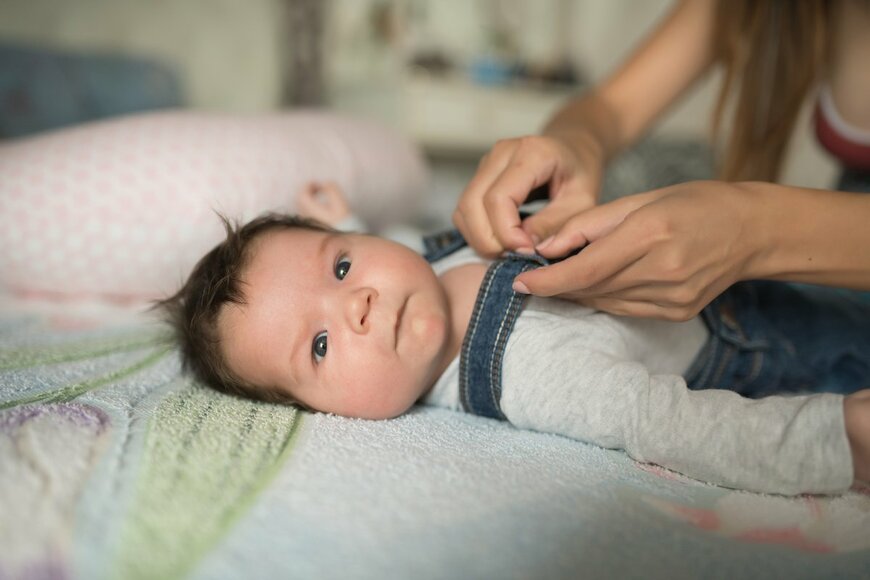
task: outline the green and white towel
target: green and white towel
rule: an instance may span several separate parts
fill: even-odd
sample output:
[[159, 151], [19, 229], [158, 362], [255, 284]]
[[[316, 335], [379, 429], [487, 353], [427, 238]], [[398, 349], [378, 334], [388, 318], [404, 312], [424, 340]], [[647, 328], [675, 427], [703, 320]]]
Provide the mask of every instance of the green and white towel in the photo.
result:
[[221, 395], [196, 384], [180, 372], [179, 358], [162, 327], [143, 316], [125, 317], [66, 306], [62, 312], [36, 311], [23, 304], [5, 303], [0, 322], [0, 578], [160, 579], [287, 578], [505, 578], [650, 577], [770, 578], [861, 577], [870, 567], [870, 491], [861, 488], [842, 496], [789, 498], [732, 491], [696, 482], [659, 468], [635, 463], [624, 455], [560, 437], [517, 430], [503, 423], [434, 408], [418, 408], [397, 420], [372, 422], [318, 414]]

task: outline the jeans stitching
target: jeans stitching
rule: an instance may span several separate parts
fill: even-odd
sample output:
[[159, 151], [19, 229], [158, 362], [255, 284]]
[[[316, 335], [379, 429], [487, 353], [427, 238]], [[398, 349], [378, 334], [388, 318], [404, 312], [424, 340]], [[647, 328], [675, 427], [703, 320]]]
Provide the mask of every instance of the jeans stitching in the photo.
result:
[[476, 301], [468, 328], [461, 347], [459, 380], [460, 384], [460, 392], [464, 407], [471, 407], [469, 399], [467, 369], [469, 362], [466, 354], [476, 335], [479, 324], [480, 315], [483, 309], [484, 304], [489, 294], [495, 276], [495, 272], [499, 269], [500, 264], [495, 264], [487, 270]]
[[[513, 292], [512, 293], [506, 315], [502, 319], [497, 335], [490, 372], [491, 380], [491, 391], [498, 391], [498, 398], [494, 400], [500, 399], [501, 383], [501, 362], [509, 333], [505, 330], [511, 328], [526, 297]], [[524, 272], [527, 268], [522, 269]]]
[[497, 391], [500, 391], [500, 378], [499, 367], [501, 359], [500, 353], [500, 349], [503, 345], [502, 341], [505, 328], [510, 319], [510, 305], [507, 312], [501, 319], [496, 335], [495, 343], [491, 355], [489, 369], [490, 369], [489, 376], [490, 382], [489, 386], [491, 395], [496, 402], [499, 399]]
[[[460, 399], [465, 409], [476, 414], [506, 420], [500, 405], [502, 371], [501, 367], [507, 342], [527, 296], [513, 292], [509, 285], [514, 276], [535, 266], [533, 262], [509, 256], [503, 260], [493, 263], [488, 270], [481, 285], [466, 335], [463, 342], [460, 358]], [[472, 351], [480, 351], [483, 356], [474, 362], [471, 355]]]
[[[489, 381], [488, 390], [494, 407], [501, 415], [500, 403], [500, 380], [497, 372], [498, 366], [498, 361], [500, 361], [499, 340], [498, 338], [504, 327], [507, 316], [502, 316], [499, 328], [496, 337], [495, 346], [489, 354]], [[493, 278], [507, 263], [508, 262], [500, 262], [494, 270]]]

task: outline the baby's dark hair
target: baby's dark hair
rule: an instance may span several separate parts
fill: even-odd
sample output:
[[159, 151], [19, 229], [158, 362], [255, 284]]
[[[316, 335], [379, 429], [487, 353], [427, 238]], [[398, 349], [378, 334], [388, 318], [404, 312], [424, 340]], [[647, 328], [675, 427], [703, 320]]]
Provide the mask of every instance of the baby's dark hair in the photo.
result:
[[248, 397], [269, 402], [299, 404], [291, 396], [276, 389], [267, 389], [244, 380], [230, 369], [222, 353], [217, 324], [222, 307], [227, 304], [246, 304], [241, 276], [250, 259], [250, 247], [255, 240], [270, 231], [299, 228], [330, 232], [336, 231], [316, 220], [278, 213], [266, 213], [240, 227], [223, 216], [219, 215], [226, 232], [226, 238], [201, 258], [182, 287], [173, 295], [155, 303], [154, 308], [162, 311], [173, 330], [181, 351], [184, 368], [205, 384], [221, 392]]

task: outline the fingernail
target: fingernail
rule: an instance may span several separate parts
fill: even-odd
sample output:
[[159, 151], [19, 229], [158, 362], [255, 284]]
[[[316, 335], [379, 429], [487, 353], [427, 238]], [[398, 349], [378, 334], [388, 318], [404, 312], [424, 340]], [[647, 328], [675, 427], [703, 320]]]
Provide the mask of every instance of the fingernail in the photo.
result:
[[536, 250], [532, 247], [521, 247], [516, 249], [516, 252], [521, 254], [530, 255], [534, 255]]
[[513, 291], [523, 294], [530, 294], [528, 287], [520, 281], [515, 280], [512, 285]]
[[539, 244], [536, 245], [536, 248], [539, 250], [543, 249], [550, 245], [553, 240], [555, 236], [551, 235], [551, 236], [547, 237], [544, 241]]

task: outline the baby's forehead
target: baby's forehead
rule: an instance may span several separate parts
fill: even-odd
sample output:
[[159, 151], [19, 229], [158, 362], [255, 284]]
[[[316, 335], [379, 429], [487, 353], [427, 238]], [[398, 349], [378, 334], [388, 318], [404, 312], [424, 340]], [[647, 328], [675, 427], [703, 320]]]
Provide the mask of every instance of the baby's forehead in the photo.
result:
[[335, 236], [342, 235], [344, 232], [317, 229], [303, 226], [276, 226], [259, 233], [249, 242], [249, 248], [255, 248], [259, 246], [275, 244], [287, 239], [292, 238], [298, 242], [313, 241], [321, 238], [325, 236]]
[[224, 304], [221, 309], [220, 318], [244, 330], [256, 330], [266, 328], [295, 313], [295, 302], [287, 298], [307, 289], [311, 282], [312, 274], [317, 268], [317, 261], [330, 239], [343, 234], [303, 227], [282, 227], [264, 231], [250, 241], [247, 250], [248, 254], [238, 271], [238, 286], [241, 302]]
[[329, 238], [341, 235], [341, 233], [314, 229], [303, 227], [279, 227], [261, 232], [249, 242], [246, 251], [246, 257], [240, 270], [240, 275], [242, 279], [263, 260], [281, 260], [286, 256], [295, 260], [306, 260], [313, 257], [315, 251]]

